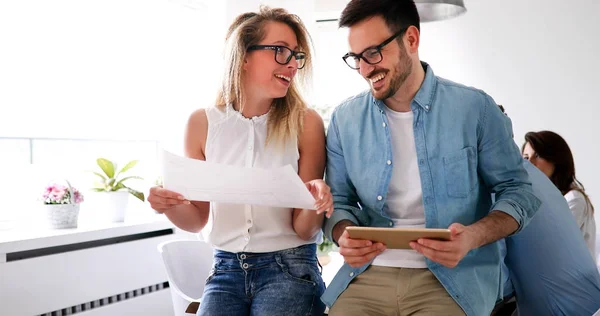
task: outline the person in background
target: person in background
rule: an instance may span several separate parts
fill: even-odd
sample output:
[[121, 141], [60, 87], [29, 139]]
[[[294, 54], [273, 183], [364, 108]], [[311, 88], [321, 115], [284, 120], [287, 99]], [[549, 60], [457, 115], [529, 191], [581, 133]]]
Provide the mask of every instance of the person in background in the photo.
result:
[[[503, 290], [504, 302], [498, 305], [492, 315], [497, 316], [513, 315], [516, 306], [519, 315], [591, 315], [600, 308], [600, 275], [583, 239], [574, 218], [569, 211], [569, 206], [561, 193], [548, 177], [532, 164], [525, 160], [524, 166], [527, 171], [535, 194], [542, 202], [541, 206], [526, 228], [517, 234], [500, 241], [502, 257], [506, 257], [502, 266]], [[507, 128], [512, 130], [511, 122], [507, 115], [506, 120]]]
[[559, 135], [551, 131], [541, 131], [537, 132], [530, 132], [525, 135], [525, 142], [522, 147], [522, 155], [524, 159], [528, 160], [547, 176], [561, 192], [564, 196], [574, 217], [592, 256], [596, 261], [596, 225], [594, 217], [594, 208], [589, 197], [586, 193], [583, 185], [576, 177], [574, 159], [571, 151], [566, 141]]
[[332, 210], [332, 195], [323, 180], [326, 156], [324, 127], [321, 117], [313, 110], [309, 110], [299, 91], [299, 86], [311, 71], [311, 57], [309, 36], [304, 25], [298, 17], [284, 10], [261, 7], [260, 12], [248, 12], [237, 17], [228, 30], [224, 78], [215, 106], [198, 110], [191, 115], [186, 128], [185, 151], [187, 157], [218, 163], [245, 167], [276, 168], [291, 164], [316, 200], [315, 210], [310, 210], [192, 201], [187, 201], [179, 194], [160, 187], [152, 188], [148, 199], [154, 209], [164, 214], [179, 228], [192, 232], [202, 232], [204, 239], [215, 247], [213, 268], [207, 280], [198, 315], [322, 315], [325, 305], [318, 299], [325, 290], [317, 261], [316, 244], [322, 240], [321, 226], [324, 218], [324, 212]]
[[[489, 315], [501, 294], [499, 245], [496, 241], [522, 230], [537, 211], [540, 202], [534, 195], [518, 148], [512, 139], [512, 131], [505, 128], [503, 115], [491, 97], [482, 91], [437, 77], [430, 65], [419, 60], [420, 18], [413, 0], [353, 0], [348, 3], [339, 20], [340, 27], [348, 27], [349, 52], [343, 58], [349, 68], [365, 79], [370, 89], [346, 100], [334, 110], [327, 133], [327, 165], [326, 178], [334, 197], [334, 213], [325, 222], [324, 231], [329, 239], [339, 244], [345, 263], [329, 285], [322, 299], [330, 308], [330, 315]], [[443, 228], [451, 230], [451, 241], [441, 241], [423, 238], [411, 243], [411, 249], [386, 249], [385, 245], [367, 240], [350, 238], [345, 228], [352, 225], [366, 227]], [[496, 193], [496, 202], [492, 203], [491, 192]]]

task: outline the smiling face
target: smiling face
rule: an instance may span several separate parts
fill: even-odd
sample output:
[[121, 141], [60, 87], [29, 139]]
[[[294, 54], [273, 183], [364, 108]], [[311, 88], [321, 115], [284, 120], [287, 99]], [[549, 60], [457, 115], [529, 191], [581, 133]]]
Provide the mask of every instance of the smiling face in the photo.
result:
[[[393, 96], [406, 82], [413, 70], [413, 63], [401, 38], [403, 37], [399, 37], [390, 42], [381, 49], [381, 56], [383, 57], [380, 62], [372, 65], [361, 59], [358, 70], [362, 77], [369, 83], [373, 96], [377, 99], [384, 100]], [[348, 39], [351, 52], [359, 54], [377, 46], [394, 35], [387, 25], [382, 16], [375, 16], [350, 26]]]
[[[281, 55], [278, 60], [286, 60], [282, 56], [290, 52], [285, 49], [275, 49], [264, 49], [254, 50], [247, 53], [243, 68], [244, 70], [244, 82], [249, 94], [262, 99], [273, 99], [285, 97], [298, 69], [298, 62], [293, 56], [287, 64], [283, 65], [277, 62], [275, 54]], [[288, 25], [278, 22], [269, 22], [264, 25], [265, 36], [257, 45], [264, 45], [283, 46], [293, 50], [298, 50], [297, 38], [294, 32]]]

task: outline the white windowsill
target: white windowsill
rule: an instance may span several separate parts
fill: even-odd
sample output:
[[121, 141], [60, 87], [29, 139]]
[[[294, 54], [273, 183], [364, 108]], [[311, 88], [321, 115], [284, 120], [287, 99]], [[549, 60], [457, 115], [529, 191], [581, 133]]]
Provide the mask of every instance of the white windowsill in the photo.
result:
[[0, 231], [0, 256], [8, 253], [71, 244], [142, 233], [150, 232], [165, 229], [174, 228], [175, 226], [167, 220], [164, 215], [156, 215], [139, 218], [126, 218], [126, 222], [116, 223], [108, 223], [96, 224], [89, 222], [80, 225], [79, 227], [70, 229], [42, 229], [37, 227], [25, 228], [21, 227], [3, 231]]

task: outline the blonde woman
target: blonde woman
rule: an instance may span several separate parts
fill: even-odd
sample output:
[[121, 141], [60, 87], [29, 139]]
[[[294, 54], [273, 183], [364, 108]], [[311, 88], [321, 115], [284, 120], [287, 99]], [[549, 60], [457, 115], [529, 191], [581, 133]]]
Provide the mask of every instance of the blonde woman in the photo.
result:
[[208, 278], [198, 315], [321, 315], [326, 307], [319, 299], [324, 290], [316, 256], [316, 244], [322, 240], [321, 226], [325, 215], [332, 212], [332, 197], [326, 184], [322, 181], [325, 165], [325, 138], [323, 122], [316, 112], [308, 109], [299, 92], [298, 85], [308, 78], [311, 66], [309, 35], [300, 19], [284, 10], [262, 7], [259, 12], [241, 14], [230, 26], [227, 37], [226, 64], [223, 84], [214, 107], [199, 110], [192, 114], [187, 125], [185, 148], [187, 157], [219, 163], [249, 167], [274, 168], [290, 164], [295, 168], [317, 201], [314, 210], [307, 210], [188, 201], [175, 192], [171, 192], [159, 187], [152, 188], [148, 199], [154, 209], [165, 214], [177, 226], [190, 232], [200, 232], [215, 247], [214, 266]]

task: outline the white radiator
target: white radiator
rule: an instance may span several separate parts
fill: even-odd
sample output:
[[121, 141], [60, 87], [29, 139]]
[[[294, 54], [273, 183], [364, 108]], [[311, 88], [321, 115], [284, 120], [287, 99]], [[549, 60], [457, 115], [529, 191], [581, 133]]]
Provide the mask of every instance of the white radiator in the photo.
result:
[[159, 243], [175, 238], [174, 229], [163, 229], [153, 231], [70, 244], [20, 251], [6, 252], [6, 262], [0, 262], [0, 316], [7, 316], [59, 316], [66, 315], [99, 316], [141, 315], [148, 316], [161, 316], [173, 314], [166, 273], [160, 256], [156, 248]]

